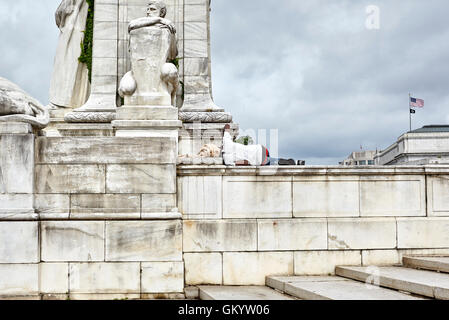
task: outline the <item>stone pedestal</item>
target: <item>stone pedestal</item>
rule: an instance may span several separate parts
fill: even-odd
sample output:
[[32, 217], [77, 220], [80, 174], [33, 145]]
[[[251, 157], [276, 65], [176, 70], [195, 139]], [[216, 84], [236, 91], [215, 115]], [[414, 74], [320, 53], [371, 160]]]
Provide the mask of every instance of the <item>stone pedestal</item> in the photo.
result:
[[34, 206], [34, 138], [35, 138], [31, 124], [13, 122], [0, 123], [0, 220], [30, 220], [37, 219], [38, 215], [35, 213]]
[[117, 119], [112, 124], [116, 132], [116, 136], [129, 137], [165, 137], [178, 138], [178, 131], [182, 124], [178, 119], [178, 109], [171, 106], [126, 106], [118, 108]]
[[61, 136], [66, 137], [74, 137], [78, 136], [87, 137], [112, 137], [115, 135], [115, 131], [111, 124], [107, 123], [100, 123], [96, 124], [92, 123], [66, 123], [62, 124], [55, 125], [60, 137]]
[[[163, 192], [150, 194], [143, 199], [141, 215], [142, 219], [180, 219], [181, 215], [176, 206], [176, 180], [176, 167], [178, 148], [178, 131], [182, 126], [182, 122], [178, 120], [178, 109], [173, 106], [174, 102], [172, 95], [173, 90], [170, 86], [170, 75], [176, 82], [178, 75], [175, 66], [166, 62], [172, 59], [176, 49], [176, 42], [173, 34], [166, 28], [149, 24], [141, 27], [131, 28], [129, 45], [130, 49], [131, 69], [122, 79], [119, 91], [124, 96], [124, 106], [117, 108], [116, 119], [112, 123], [116, 137], [140, 139], [157, 139], [164, 145], [170, 147], [154, 151], [153, 157], [158, 160], [151, 168], [151, 177], [161, 177], [158, 182]], [[173, 155], [171, 158], [166, 155]], [[172, 70], [170, 74], [167, 70]]]

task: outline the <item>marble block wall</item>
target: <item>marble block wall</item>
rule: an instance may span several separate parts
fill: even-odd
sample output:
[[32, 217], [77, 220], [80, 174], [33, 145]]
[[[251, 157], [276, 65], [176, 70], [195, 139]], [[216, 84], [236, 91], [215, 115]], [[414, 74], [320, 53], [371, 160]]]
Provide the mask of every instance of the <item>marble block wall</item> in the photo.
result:
[[[18, 297], [56, 299], [99, 299], [182, 298], [184, 289], [184, 272], [182, 253], [182, 223], [176, 208], [176, 173], [177, 145], [176, 138], [66, 137], [35, 137], [30, 134], [18, 136], [11, 142], [11, 138], [1, 134], [0, 139], [0, 183], [0, 202], [3, 206], [0, 217], [0, 297]], [[10, 215], [26, 201], [3, 202], [6, 196], [23, 194], [32, 196], [31, 207], [34, 216], [26, 219]], [[26, 150], [21, 150], [16, 145], [25, 138]], [[31, 164], [27, 172], [22, 166]], [[26, 177], [21, 181], [22, 172]], [[15, 154], [9, 152], [18, 149]]]
[[317, 275], [334, 274], [336, 265], [368, 265], [399, 264], [404, 254], [449, 254], [449, 199], [447, 195], [449, 167], [374, 167], [370, 169], [331, 167], [313, 168], [271, 167], [178, 166], [178, 205], [183, 217], [183, 245], [186, 285], [212, 284], [217, 285], [264, 285], [266, 276], [275, 275]]
[[449, 166], [348, 168], [334, 167], [275, 167], [177, 166], [176, 138], [148, 137], [144, 138], [110, 137], [35, 137], [29, 127], [10, 124], [0, 129], [0, 298], [99, 299], [181, 298], [185, 286], [203, 284], [246, 285], [263, 285], [268, 275], [312, 275], [333, 274], [336, 265], [378, 265], [399, 263], [403, 254], [449, 254], [449, 199], [448, 195]]

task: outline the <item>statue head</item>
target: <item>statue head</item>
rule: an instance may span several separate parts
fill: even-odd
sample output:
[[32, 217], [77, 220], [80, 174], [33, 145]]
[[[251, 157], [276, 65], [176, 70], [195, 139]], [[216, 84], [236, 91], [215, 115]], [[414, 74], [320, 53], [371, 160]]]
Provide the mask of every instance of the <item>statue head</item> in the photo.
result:
[[150, 17], [160, 17], [165, 18], [167, 12], [166, 5], [163, 1], [157, 0], [151, 0], [153, 1], [149, 1], [147, 9], [147, 16]]

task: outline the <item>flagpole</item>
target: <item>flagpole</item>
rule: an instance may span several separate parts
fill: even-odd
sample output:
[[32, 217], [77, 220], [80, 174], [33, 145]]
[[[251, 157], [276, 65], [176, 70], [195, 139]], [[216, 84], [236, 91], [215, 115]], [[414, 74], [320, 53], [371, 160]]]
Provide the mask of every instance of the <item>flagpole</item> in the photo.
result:
[[412, 130], [412, 115], [410, 103], [411, 99], [411, 93], [409, 93], [408, 103], [409, 105], [409, 117], [410, 129], [410, 133]]

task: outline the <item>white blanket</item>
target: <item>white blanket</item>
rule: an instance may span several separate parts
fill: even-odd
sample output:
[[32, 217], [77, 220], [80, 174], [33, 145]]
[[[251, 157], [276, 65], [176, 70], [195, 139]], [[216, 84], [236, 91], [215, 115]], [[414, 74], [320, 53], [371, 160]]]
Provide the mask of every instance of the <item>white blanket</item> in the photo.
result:
[[235, 162], [244, 160], [248, 161], [250, 165], [256, 166], [260, 166], [262, 163], [262, 145], [250, 145], [246, 146], [238, 143], [234, 143], [231, 136], [229, 132], [225, 132], [223, 139], [223, 157], [225, 165], [235, 165]]

